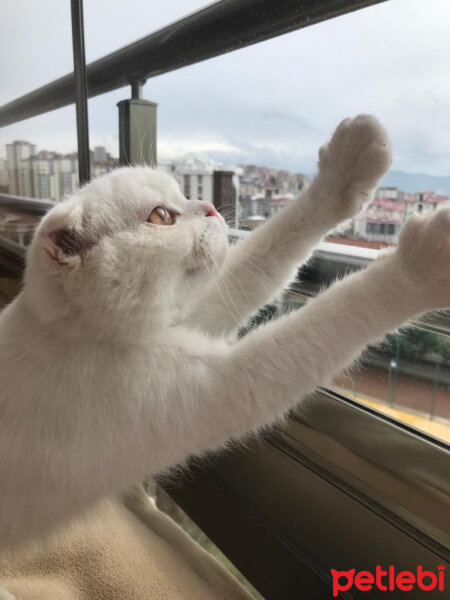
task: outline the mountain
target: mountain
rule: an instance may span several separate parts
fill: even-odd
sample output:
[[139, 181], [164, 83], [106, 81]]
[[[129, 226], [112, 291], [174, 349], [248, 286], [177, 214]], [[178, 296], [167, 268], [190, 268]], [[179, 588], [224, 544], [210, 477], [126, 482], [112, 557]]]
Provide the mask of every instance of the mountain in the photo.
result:
[[412, 174], [399, 171], [390, 171], [381, 181], [381, 186], [396, 187], [404, 191], [411, 193], [426, 190], [432, 190], [437, 193], [450, 196], [450, 176], [434, 176], [422, 174]]
[[[408, 173], [400, 171], [390, 171], [381, 181], [381, 186], [396, 187], [403, 191], [413, 193], [427, 190], [431, 190], [439, 194], [450, 196], [450, 175], [444, 176], [435, 176], [417, 173]], [[238, 154], [231, 152], [212, 151], [214, 152], [200, 152], [190, 153], [182, 158], [194, 157], [209, 161], [212, 159], [224, 165], [241, 164], [252, 164], [260, 166], [268, 166], [279, 170], [284, 168], [294, 172], [302, 172], [302, 169], [297, 166], [292, 167], [287, 160], [282, 161], [279, 157], [271, 156], [247, 156], [243, 153]], [[314, 174], [305, 164], [304, 173], [313, 178]]]

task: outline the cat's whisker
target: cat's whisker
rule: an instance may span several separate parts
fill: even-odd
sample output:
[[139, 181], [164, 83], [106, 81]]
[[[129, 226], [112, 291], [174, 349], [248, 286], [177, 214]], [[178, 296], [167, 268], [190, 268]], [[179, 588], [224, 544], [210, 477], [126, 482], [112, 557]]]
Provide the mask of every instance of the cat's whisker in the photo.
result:
[[254, 271], [256, 269], [261, 275], [267, 279], [270, 285], [271, 280], [269, 275], [265, 272], [248, 257], [246, 262], [249, 262], [250, 268], [243, 262], [239, 265], [252, 275], [263, 288], [267, 293], [270, 298], [271, 293], [269, 288], [267, 284], [262, 281], [259, 277], [257, 277]]
[[[214, 277], [211, 272], [203, 255], [201, 257], [205, 267], [209, 275], [211, 280], [215, 285], [223, 302], [225, 308], [227, 309], [233, 320], [236, 320], [236, 316], [230, 307], [222, 292], [220, 284], [218, 281], [218, 278], [220, 281], [220, 271], [217, 272], [218, 277]], [[226, 288], [228, 292], [228, 289], [225, 283]]]
[[[215, 262], [212, 256], [210, 256], [211, 261], [215, 267], [217, 273], [218, 279], [222, 281], [227, 292], [228, 297], [236, 312], [239, 318], [235, 323], [241, 323], [245, 321], [245, 317], [238, 308], [233, 298], [232, 292], [236, 291], [234, 284], [233, 286], [229, 280], [228, 282], [226, 276], [225, 278], [224, 270], [219, 268]], [[245, 290], [240, 286], [244, 294], [245, 294]], [[238, 281], [236, 282], [240, 285]], [[229, 290], [231, 286], [231, 291]]]
[[[213, 257], [212, 253], [205, 249], [207, 253], [209, 258], [213, 264], [217, 273], [219, 279], [222, 280], [225, 287], [230, 300], [234, 307], [240, 318], [241, 323], [245, 321], [245, 317], [238, 308], [235, 303], [231, 294], [229, 287], [231, 285], [232, 290], [232, 291], [236, 291], [236, 288], [228, 281], [224, 273], [228, 273], [228, 269], [225, 266], [219, 267]], [[247, 296], [247, 300], [249, 301], [248, 297], [244, 289], [232, 272], [229, 273], [238, 284], [242, 291], [245, 296]]]
[[[225, 278], [223, 274], [224, 271], [230, 275], [231, 275], [234, 280], [239, 286], [242, 292], [245, 296], [250, 307], [251, 305], [250, 300], [245, 290], [242, 285], [237, 278], [233, 273], [231, 269], [227, 268], [225, 265], [219, 269], [211, 253], [208, 254], [211, 260], [216, 267], [218, 274], [223, 277], [224, 282]], [[242, 321], [240, 322], [245, 322], [245, 317], [239, 311]], [[234, 291], [236, 289], [233, 285]], [[233, 303], [234, 305], [234, 300]]]
[[[126, 166], [129, 167], [131, 166], [130, 163], [129, 159], [126, 152], [125, 135], [125, 129], [123, 126], [122, 131], [122, 141], [123, 157], [125, 160]], [[121, 165], [119, 164], [119, 166], [123, 166]]]
[[137, 131], [139, 138], [139, 151], [138, 164], [139, 164], [143, 165], [144, 161], [143, 160], [143, 139], [141, 135], [141, 131], [138, 124], [135, 113], [133, 111], [133, 115]]
[[[153, 169], [157, 168], [157, 144], [156, 137], [152, 142], [152, 143], [149, 149], [149, 163]], [[154, 157], [153, 161], [151, 158], [152, 154]], [[155, 150], [155, 152], [152, 151]]]
[[[230, 275], [233, 279], [238, 285], [244, 295], [247, 299], [248, 303], [250, 303], [250, 301], [246, 292], [244, 288], [240, 282], [229, 267], [228, 267], [224, 265], [220, 268], [216, 267], [219, 274], [223, 279], [225, 283], [226, 281], [226, 275]], [[236, 290], [235, 286], [231, 286], [233, 290]], [[214, 261], [214, 260], [211, 256], [211, 260]]]
[[[268, 298], [270, 298], [272, 294], [267, 284], [262, 281], [255, 273], [255, 269], [260, 272], [263, 276], [267, 278], [269, 284], [272, 282], [268, 274], [263, 271], [260, 267], [247, 258], [246, 257], [246, 261], [250, 264], [251, 269], [243, 262], [245, 261], [240, 262], [239, 267], [242, 268], [250, 274], [261, 286], [267, 293]], [[243, 291], [248, 301], [248, 305], [251, 309], [252, 304], [244, 290]]]
[[242, 257], [242, 262], [252, 263], [253, 266], [266, 275], [270, 277], [270, 269], [268, 274], [267, 272], [268, 270], [267, 266], [268, 258], [270, 259], [270, 254], [262, 252], [253, 252], [253, 248], [250, 252], [245, 248], [237, 248], [236, 251], [236, 255]]

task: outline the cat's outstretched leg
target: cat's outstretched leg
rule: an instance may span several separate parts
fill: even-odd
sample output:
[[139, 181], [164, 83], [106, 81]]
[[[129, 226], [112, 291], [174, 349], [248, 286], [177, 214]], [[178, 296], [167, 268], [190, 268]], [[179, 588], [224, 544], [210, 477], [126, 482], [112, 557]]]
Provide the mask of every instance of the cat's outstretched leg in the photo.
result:
[[[203, 438], [211, 445], [270, 422], [319, 386], [328, 384], [334, 375], [351, 363], [368, 344], [381, 339], [386, 333], [395, 329], [409, 319], [427, 310], [450, 307], [450, 209], [443, 209], [429, 216], [412, 216], [402, 231], [397, 249], [381, 255], [371, 266], [338, 282], [298, 311], [259, 328], [240, 340], [225, 358], [205, 360], [201, 365], [209, 364], [211, 381], [203, 377], [204, 386], [193, 384], [196, 390], [203, 390], [196, 413], [179, 416], [187, 440], [200, 435], [198, 421], [208, 424]], [[193, 404], [189, 404], [189, 411], [193, 410]]]
[[234, 331], [261, 306], [273, 299], [293, 277], [299, 264], [308, 258], [313, 248], [327, 232], [339, 223], [356, 215], [365, 203], [369, 201], [380, 177], [387, 171], [391, 162], [391, 152], [388, 137], [380, 123], [373, 116], [361, 115], [353, 119], [346, 119], [338, 127], [329, 143], [320, 149], [318, 174], [310, 185], [297, 200], [270, 219], [268, 223], [259, 228], [244, 241], [231, 249], [219, 275], [210, 283], [190, 316], [190, 322], [200, 325], [211, 333], [221, 335]]

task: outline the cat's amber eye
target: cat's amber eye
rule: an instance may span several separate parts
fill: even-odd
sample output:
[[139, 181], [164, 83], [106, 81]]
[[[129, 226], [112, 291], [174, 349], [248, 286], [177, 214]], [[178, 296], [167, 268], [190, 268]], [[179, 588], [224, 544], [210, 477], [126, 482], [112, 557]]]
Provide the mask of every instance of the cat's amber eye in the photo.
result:
[[157, 206], [151, 213], [148, 219], [149, 222], [158, 225], [172, 225], [175, 221], [174, 215], [171, 214], [166, 208], [162, 206]]

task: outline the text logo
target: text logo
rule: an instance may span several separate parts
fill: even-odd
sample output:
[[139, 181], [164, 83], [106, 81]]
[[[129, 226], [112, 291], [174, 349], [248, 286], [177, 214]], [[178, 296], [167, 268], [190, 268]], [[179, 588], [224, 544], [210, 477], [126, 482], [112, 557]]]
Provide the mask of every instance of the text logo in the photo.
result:
[[396, 590], [407, 591], [418, 589], [425, 591], [430, 591], [435, 590], [444, 591], [444, 583], [445, 565], [439, 564], [437, 568], [436, 572], [423, 569], [419, 564], [415, 572], [405, 570], [396, 572], [395, 567], [391, 565], [385, 570], [379, 565], [376, 566], [375, 573], [368, 571], [361, 571], [357, 572], [353, 569], [346, 571], [330, 570], [332, 576], [333, 592], [333, 597], [337, 597], [339, 592], [347, 591], [354, 587], [361, 591], [369, 591], [374, 588], [384, 591], [392, 591]]

